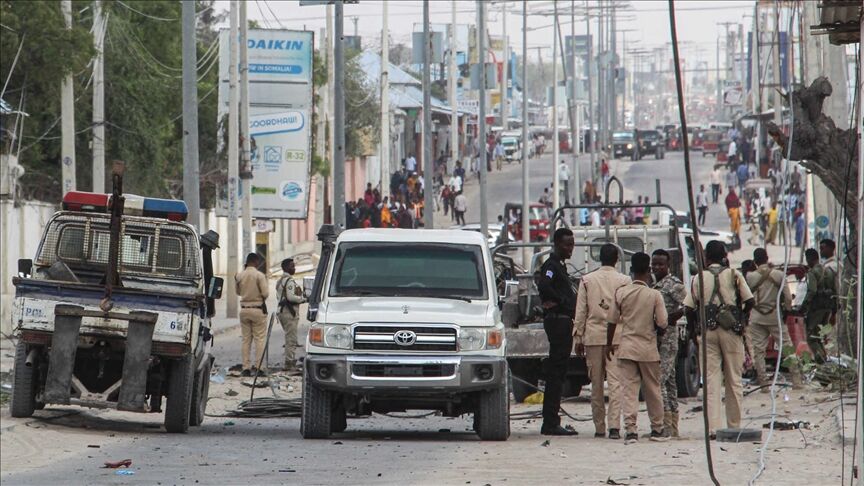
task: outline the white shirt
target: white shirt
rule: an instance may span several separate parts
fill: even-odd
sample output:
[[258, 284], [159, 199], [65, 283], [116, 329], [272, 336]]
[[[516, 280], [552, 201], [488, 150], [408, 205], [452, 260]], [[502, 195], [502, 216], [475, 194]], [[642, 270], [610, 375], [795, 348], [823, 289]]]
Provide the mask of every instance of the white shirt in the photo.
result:
[[591, 225], [595, 227], [597, 227], [601, 226], [601, 220], [599, 211], [597, 209], [593, 209], [591, 213]]
[[721, 175], [720, 169], [718, 168], [713, 171], [712, 172], [710, 176], [710, 181], [712, 185], [720, 185], [722, 180]]
[[461, 191], [462, 187], [462, 182], [461, 178], [455, 175], [452, 175], [448, 181], [448, 185], [452, 187], [456, 192]]
[[467, 200], [464, 194], [459, 194], [454, 201], [454, 209], [457, 211], [463, 212], [467, 210]]
[[417, 164], [416, 160], [413, 156], [408, 158], [407, 158], [405, 163], [406, 169], [409, 173], [413, 172], [416, 170], [416, 166]]
[[569, 171], [568, 167], [566, 163], [561, 163], [559, 167], [559, 180], [562, 181], [569, 181], [570, 176], [569, 175]]
[[737, 145], [735, 141], [731, 141], [733, 142], [730, 142], [727, 154], [727, 156], [733, 156], [737, 154]]
[[708, 198], [708, 194], [703, 191], [699, 191], [701, 192], [697, 193], [695, 198], [697, 207], [707, 207], [709, 204]]

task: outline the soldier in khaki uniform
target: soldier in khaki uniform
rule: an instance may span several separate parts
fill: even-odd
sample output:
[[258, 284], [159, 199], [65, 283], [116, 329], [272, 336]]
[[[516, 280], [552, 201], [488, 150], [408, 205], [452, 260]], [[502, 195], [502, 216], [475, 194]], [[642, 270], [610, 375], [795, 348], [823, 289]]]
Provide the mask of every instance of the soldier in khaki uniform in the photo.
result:
[[[242, 356], [242, 376], [251, 376], [254, 369], [258, 373], [257, 367], [262, 361], [265, 345], [267, 322], [267, 315], [266, 300], [269, 295], [269, 287], [266, 276], [256, 268], [262, 261], [261, 257], [255, 253], [251, 253], [246, 257], [244, 270], [235, 275], [236, 290], [240, 300], [240, 317], [242, 340], [241, 352]], [[256, 358], [254, 364], [249, 361], [253, 338], [256, 346]]]
[[[766, 384], [766, 373], [765, 356], [769, 336], [773, 336], [775, 344], [780, 342], [781, 326], [785, 330], [783, 316], [787, 310], [791, 309], [791, 294], [788, 287], [785, 283], [785, 276], [783, 271], [771, 267], [768, 260], [768, 255], [765, 249], [759, 248], [753, 251], [754, 262], [757, 266], [756, 270], [747, 274], [746, 281], [754, 296], [755, 302], [750, 318], [750, 324], [747, 329], [753, 355], [754, 364], [756, 371], [756, 382], [759, 387]], [[782, 292], [781, 308], [777, 307], [777, 295]], [[782, 341], [789, 343], [789, 339], [786, 335]], [[767, 393], [768, 387], [761, 390]]]
[[[721, 390], [725, 381], [725, 404], [727, 428], [738, 428], [741, 424], [741, 406], [743, 399], [742, 374], [745, 355], [743, 336], [741, 332], [708, 326], [706, 330], [706, 341], [700, 351], [706, 353], [707, 365], [707, 388], [704, 392], [708, 394], [709, 433], [712, 439], [716, 438], [716, 430], [722, 427], [721, 405], [722, 399]], [[712, 239], [705, 247], [705, 257], [708, 268], [703, 271], [704, 291], [700, 292], [698, 275], [694, 280], [684, 303], [688, 309], [686, 314], [689, 327], [694, 328], [697, 321], [697, 301], [718, 305], [736, 305], [743, 304], [742, 312], [745, 318], [736, 324], [743, 332], [743, 323], [753, 304], [754, 300], [749, 287], [739, 271], [721, 265], [727, 255], [724, 243]], [[720, 285], [715, 293], [715, 276]]]
[[642, 386], [651, 424], [650, 441], [669, 441], [669, 435], [664, 433], [664, 408], [660, 380], [661, 373], [657, 339], [657, 332], [664, 332], [667, 327], [668, 317], [663, 297], [660, 292], [649, 287], [651, 280], [651, 258], [643, 252], [638, 252], [631, 257], [631, 270], [635, 279], [631, 283], [617, 290], [609, 312], [605, 355], [610, 358], [614, 348], [613, 340], [616, 328], [620, 322], [619, 344], [616, 352], [618, 377], [621, 381], [621, 400], [623, 405], [626, 433], [625, 444], [638, 441], [637, 424], [639, 390]]
[[295, 371], [295, 353], [297, 345], [297, 332], [299, 321], [299, 305], [305, 301], [302, 291], [293, 278], [296, 270], [293, 258], [287, 258], [281, 262], [283, 274], [276, 285], [276, 292], [279, 299], [279, 307], [278, 318], [285, 334], [284, 353], [284, 371]]
[[[604, 352], [607, 329], [607, 314], [613, 305], [615, 291], [631, 282], [630, 278], [616, 271], [615, 266], [618, 260], [618, 248], [611, 244], [601, 246], [600, 253], [601, 268], [583, 277], [578, 290], [575, 317], [574, 336], [577, 354], [585, 354], [591, 385], [591, 397], [592, 415], [595, 427], [595, 437], [604, 437], [606, 433], [606, 406], [604, 400], [604, 379], [608, 382], [609, 392], [608, 415], [608, 435], [610, 439], [619, 439], [621, 408], [619, 382], [617, 371], [616, 360], [605, 357]], [[617, 345], [620, 337], [615, 335], [613, 344]]]

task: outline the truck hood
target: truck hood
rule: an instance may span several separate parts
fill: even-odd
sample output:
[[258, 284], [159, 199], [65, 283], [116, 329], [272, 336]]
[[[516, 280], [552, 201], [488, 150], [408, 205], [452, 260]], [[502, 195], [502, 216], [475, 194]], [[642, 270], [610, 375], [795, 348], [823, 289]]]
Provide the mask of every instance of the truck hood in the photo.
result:
[[452, 324], [463, 326], [492, 327], [499, 319], [497, 306], [493, 305], [487, 299], [468, 302], [452, 299], [412, 297], [336, 297], [327, 299], [321, 304], [317, 321], [323, 323], [343, 324], [366, 323], [429, 323]]

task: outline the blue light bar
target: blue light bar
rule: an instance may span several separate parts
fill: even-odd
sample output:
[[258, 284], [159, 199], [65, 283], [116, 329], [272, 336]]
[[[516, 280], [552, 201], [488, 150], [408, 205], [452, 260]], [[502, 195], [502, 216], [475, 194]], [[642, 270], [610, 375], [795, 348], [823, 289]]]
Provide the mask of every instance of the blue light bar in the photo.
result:
[[143, 215], [147, 217], [152, 217], [165, 218], [174, 221], [185, 221], [188, 215], [188, 209], [186, 203], [180, 200], [161, 199], [151, 198], [144, 198], [143, 207]]

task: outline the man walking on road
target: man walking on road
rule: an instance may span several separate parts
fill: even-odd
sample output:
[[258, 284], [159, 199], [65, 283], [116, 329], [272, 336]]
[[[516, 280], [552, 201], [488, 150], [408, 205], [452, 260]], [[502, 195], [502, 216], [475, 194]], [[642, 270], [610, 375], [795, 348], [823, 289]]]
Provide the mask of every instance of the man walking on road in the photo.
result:
[[283, 370], [290, 372], [296, 371], [295, 354], [297, 346], [297, 333], [299, 321], [299, 305], [305, 301], [302, 290], [293, 278], [296, 268], [293, 258], [286, 258], [281, 263], [283, 273], [276, 285], [276, 292], [279, 297], [279, 309], [278, 318], [285, 334]]
[[717, 204], [721, 190], [722, 175], [720, 169], [720, 165], [715, 165], [713, 170], [710, 176], [711, 189], [712, 193], [712, 204]]
[[678, 424], [679, 420], [677, 379], [676, 370], [678, 347], [678, 341], [677, 322], [684, 314], [683, 302], [686, 297], [686, 288], [680, 279], [670, 273], [671, 256], [664, 248], [653, 251], [651, 262], [652, 271], [656, 282], [652, 287], [661, 293], [668, 317], [668, 324], [664, 333], [658, 333], [658, 349], [660, 357], [660, 381], [664, 412], [664, 430], [670, 437], [678, 437]]
[[[582, 277], [577, 295], [574, 333], [577, 355], [585, 355], [591, 384], [591, 399], [592, 415], [595, 427], [595, 437], [605, 437], [607, 430], [607, 414], [604, 397], [604, 380], [608, 382], [609, 393], [608, 414], [608, 438], [619, 439], [621, 410], [619, 376], [617, 370], [617, 357], [606, 356], [604, 352], [607, 335], [608, 313], [613, 305], [616, 291], [631, 282], [630, 278], [616, 271], [615, 266], [618, 261], [618, 248], [611, 244], [605, 244], [600, 249], [601, 268]], [[618, 345], [620, 336], [614, 336], [613, 344]]]
[[[267, 315], [266, 300], [269, 295], [269, 287], [266, 276], [256, 268], [262, 263], [262, 259], [257, 253], [249, 253], [246, 258], [244, 270], [235, 275], [236, 291], [240, 301], [241, 307], [239, 315], [240, 319], [242, 339], [241, 349], [242, 359], [242, 376], [252, 376], [253, 372], [260, 372], [258, 365], [264, 366], [262, 360], [264, 352], [267, 322]], [[251, 364], [250, 357], [253, 339], [255, 343], [256, 355], [255, 363]]]
[[568, 164], [564, 161], [562, 161], [559, 166], [559, 181], [561, 189], [563, 192], [563, 196], [564, 204], [570, 204], [569, 191], [569, 183], [570, 177]]
[[546, 384], [542, 411], [543, 419], [541, 435], [577, 435], [576, 431], [561, 426], [559, 412], [564, 380], [566, 376], [568, 361], [573, 347], [572, 335], [574, 310], [576, 302], [576, 296], [570, 282], [567, 270], [564, 262], [571, 257], [575, 243], [572, 231], [567, 228], [558, 228], [553, 236], [554, 251], [542, 266], [536, 278], [540, 298], [544, 312], [544, 327], [549, 343], [549, 358], [543, 362]]
[[[644, 395], [651, 424], [650, 440], [660, 442], [669, 440], [669, 433], [664, 430], [663, 400], [661, 396], [660, 371], [660, 357], [657, 344], [657, 334], [666, 331], [668, 317], [661, 293], [649, 287], [651, 280], [651, 257], [640, 251], [631, 257], [631, 270], [635, 279], [629, 284], [620, 288], [615, 292], [608, 315], [608, 322], [605, 355], [609, 359], [615, 352], [620, 380], [626, 435], [625, 445], [638, 441], [637, 424], [640, 384]], [[619, 321], [621, 326], [619, 344], [616, 352], [613, 340]]]
[[737, 235], [739, 234], [740, 230], [741, 217], [740, 212], [741, 203], [733, 187], [728, 187], [728, 193], [725, 199], [725, 205], [727, 208], [727, 213], [730, 220], [730, 230]]
[[698, 223], [700, 226], [704, 225], [709, 203], [708, 199], [708, 195], [705, 189], [705, 185], [700, 185], [700, 191], [696, 194], [695, 199], [698, 215]]
[[[756, 371], [756, 385], [761, 386], [767, 385], [766, 376], [765, 356], [769, 336], [773, 337], [775, 344], [780, 343], [781, 327], [785, 329], [784, 315], [791, 307], [791, 294], [788, 287], [785, 283], [785, 276], [783, 271], [770, 267], [767, 251], [762, 248], [756, 248], [753, 253], [753, 261], [757, 266], [757, 270], [747, 274], [746, 281], [754, 296], [755, 302], [747, 330]], [[777, 306], [777, 295], [782, 292], [781, 308]], [[787, 337], [782, 341], [789, 342]], [[767, 392], [767, 387], [761, 390]]]
[[459, 225], [465, 225], [465, 213], [467, 210], [467, 199], [463, 192], [459, 191], [454, 199], [453, 206], [453, 211], [455, 216], [456, 224]]
[[[743, 394], [742, 375], [745, 352], [743, 334], [747, 316], [752, 308], [754, 300], [750, 289], [741, 273], [722, 265], [727, 256], [724, 244], [717, 240], [711, 240], [706, 244], [705, 257], [708, 268], [703, 271], [704, 289], [700, 288], [698, 276], [693, 279], [690, 290], [684, 302], [688, 324], [694, 336], [698, 335], [696, 310], [698, 301], [705, 302], [707, 322], [698, 324], [706, 326], [706, 338], [700, 350], [706, 354], [707, 366], [707, 396], [709, 423], [709, 434], [712, 440], [716, 438], [716, 430], [722, 428], [721, 403], [725, 402], [727, 428], [739, 428], [741, 424]], [[725, 397], [720, 396], [725, 381]], [[737, 305], [739, 301], [743, 303], [743, 310]]]

